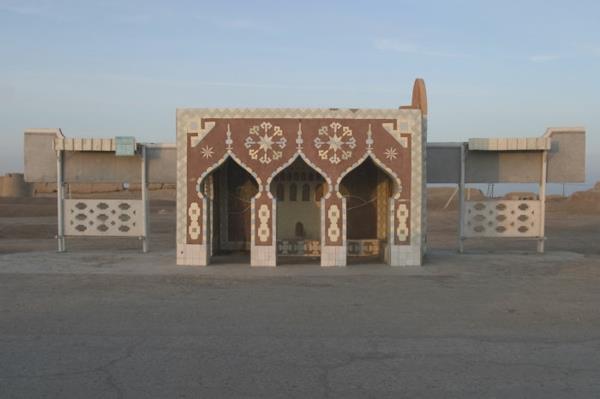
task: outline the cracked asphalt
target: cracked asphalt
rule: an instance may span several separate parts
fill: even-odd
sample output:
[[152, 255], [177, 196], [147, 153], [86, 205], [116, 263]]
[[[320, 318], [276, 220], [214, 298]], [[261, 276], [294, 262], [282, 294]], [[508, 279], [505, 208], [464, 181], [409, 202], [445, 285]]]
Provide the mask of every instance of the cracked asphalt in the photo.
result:
[[175, 267], [171, 250], [142, 255], [133, 250], [77, 251], [66, 255], [49, 252], [1, 254], [0, 259], [0, 398], [263, 398], [267, 397], [326, 398], [470, 397], [477, 398], [587, 398], [600, 396], [600, 257], [566, 252], [551, 252], [543, 256], [523, 253], [503, 254], [474, 253], [462, 256], [450, 251], [432, 251], [424, 268], [400, 268], [370, 265], [322, 269], [317, 266], [286, 266], [275, 269], [253, 269], [240, 265], [220, 265], [204, 268]]

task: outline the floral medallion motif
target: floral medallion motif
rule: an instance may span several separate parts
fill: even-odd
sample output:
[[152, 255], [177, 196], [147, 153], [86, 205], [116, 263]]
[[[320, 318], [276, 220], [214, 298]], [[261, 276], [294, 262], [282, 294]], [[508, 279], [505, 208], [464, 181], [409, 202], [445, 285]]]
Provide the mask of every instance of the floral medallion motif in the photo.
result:
[[333, 122], [328, 126], [323, 126], [319, 129], [318, 136], [314, 140], [315, 147], [318, 149], [318, 153], [322, 160], [328, 160], [333, 164], [337, 164], [342, 160], [348, 160], [352, 155], [352, 151], [356, 146], [356, 140], [353, 136], [352, 130], [348, 126], [343, 126], [337, 122]]
[[249, 135], [245, 140], [244, 145], [248, 150], [249, 155], [253, 160], [257, 160], [264, 164], [269, 164], [274, 160], [281, 159], [283, 152], [281, 151], [286, 145], [287, 141], [285, 137], [283, 137], [283, 131], [280, 126], [273, 125], [269, 122], [263, 122], [259, 125], [252, 126], [249, 131]]

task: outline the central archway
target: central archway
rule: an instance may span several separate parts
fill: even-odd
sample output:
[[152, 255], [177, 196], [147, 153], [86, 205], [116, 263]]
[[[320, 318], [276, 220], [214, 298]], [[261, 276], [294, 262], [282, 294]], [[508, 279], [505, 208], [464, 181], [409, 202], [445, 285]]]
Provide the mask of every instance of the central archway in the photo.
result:
[[313, 168], [304, 161], [299, 155], [293, 162], [278, 173], [270, 183], [270, 193], [276, 200], [276, 226], [277, 264], [318, 263], [321, 255], [321, 199], [327, 190], [327, 184], [324, 178]]

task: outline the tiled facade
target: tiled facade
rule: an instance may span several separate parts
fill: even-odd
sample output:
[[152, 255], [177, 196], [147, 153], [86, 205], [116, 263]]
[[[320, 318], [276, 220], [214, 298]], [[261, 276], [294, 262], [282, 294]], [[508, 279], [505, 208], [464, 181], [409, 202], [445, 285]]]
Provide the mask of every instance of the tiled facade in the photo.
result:
[[[424, 235], [424, 160], [426, 137], [426, 106], [416, 104], [413, 92], [413, 106], [394, 109], [182, 109], [177, 111], [177, 226], [178, 264], [205, 265], [209, 263], [213, 244], [211, 215], [215, 212], [211, 195], [207, 189], [207, 177], [229, 158], [250, 174], [259, 188], [251, 203], [251, 240], [250, 244], [251, 266], [275, 266], [277, 262], [277, 199], [271, 186], [274, 177], [299, 157], [325, 179], [326, 192], [320, 202], [321, 266], [345, 266], [347, 254], [347, 201], [340, 191], [340, 183], [345, 176], [369, 158], [390, 178], [393, 186], [390, 193], [388, 221], [378, 217], [377, 225], [379, 232], [387, 221], [387, 233], [384, 259], [391, 265], [420, 265], [425, 248]], [[415, 84], [421, 86], [421, 99], [424, 95], [423, 82]], [[382, 209], [386, 202], [378, 201], [377, 208]]]

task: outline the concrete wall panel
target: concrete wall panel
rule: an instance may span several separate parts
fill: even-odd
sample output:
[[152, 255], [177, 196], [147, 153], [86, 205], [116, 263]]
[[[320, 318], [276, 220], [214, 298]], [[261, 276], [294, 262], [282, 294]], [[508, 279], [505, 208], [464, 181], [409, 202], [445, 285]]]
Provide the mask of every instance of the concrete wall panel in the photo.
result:
[[74, 152], [66, 151], [64, 154], [64, 180], [68, 183], [83, 183], [87, 182], [108, 183], [124, 183], [122, 182], [134, 183], [139, 182], [141, 178], [141, 157], [138, 155], [117, 157], [113, 152]]
[[24, 169], [25, 181], [30, 182], [56, 182], [56, 153], [53, 149], [53, 141], [60, 129], [40, 129], [40, 131], [34, 130], [26, 131], [24, 135]]
[[586, 153], [585, 138], [585, 131], [581, 130], [568, 130], [550, 129], [551, 145], [551, 149], [548, 155], [548, 182], [555, 183], [581, 183], [585, 182], [585, 157]]
[[[64, 165], [65, 183], [116, 183], [120, 184], [124, 182], [139, 183], [141, 176], [141, 155], [127, 156], [116, 156], [114, 152], [108, 152], [64, 151]], [[24, 149], [25, 181], [30, 182], [56, 183], [56, 153], [53, 149], [53, 139], [61, 132], [57, 129], [41, 129], [24, 132]], [[147, 149], [148, 169], [148, 183], [175, 183], [176, 151], [175, 146], [155, 146], [149, 145]]]
[[149, 183], [169, 183], [176, 184], [176, 146], [170, 147], [148, 147], [147, 150], [148, 172], [148, 179]]
[[492, 151], [468, 151], [466, 159], [466, 183], [535, 183], [539, 182], [541, 174], [541, 163], [542, 157], [541, 152], [509, 151], [496, 152]]
[[427, 183], [459, 183], [460, 177], [460, 161], [461, 153], [459, 143], [453, 143], [447, 146], [439, 145], [427, 145]]

